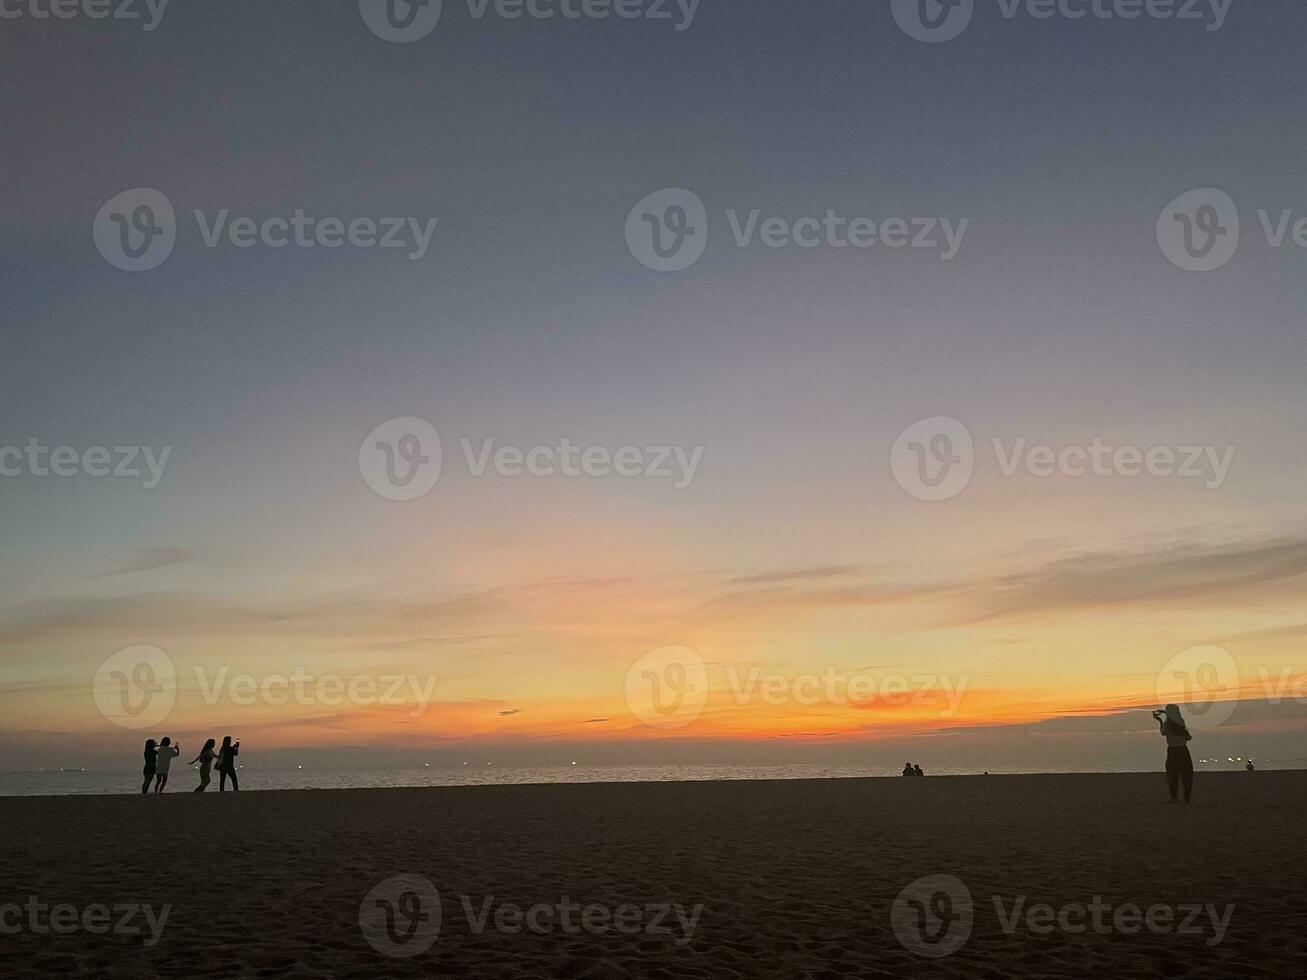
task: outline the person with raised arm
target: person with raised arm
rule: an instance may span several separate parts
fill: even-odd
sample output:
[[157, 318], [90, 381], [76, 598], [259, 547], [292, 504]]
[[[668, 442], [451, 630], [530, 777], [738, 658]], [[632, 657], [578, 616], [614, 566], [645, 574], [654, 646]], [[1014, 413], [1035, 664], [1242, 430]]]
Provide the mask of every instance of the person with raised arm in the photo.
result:
[[1185, 804], [1191, 803], [1194, 772], [1193, 762], [1187, 744], [1192, 738], [1177, 704], [1168, 704], [1165, 708], [1152, 712], [1154, 719], [1158, 721], [1160, 733], [1167, 741], [1166, 771], [1170, 796], [1169, 803], [1178, 803], [1179, 787], [1183, 784]]
[[160, 743], [157, 756], [155, 794], [163, 792], [169, 777], [170, 766], [173, 759], [180, 754], [180, 745], [172, 745], [170, 737], [164, 736]]
[[225, 791], [227, 779], [230, 778], [233, 790], [238, 792], [239, 788], [234, 759], [239, 753], [240, 743], [238, 739], [233, 745], [232, 736], [225, 736], [218, 754], [217, 767], [219, 774], [220, 791]]
[[205, 743], [200, 753], [188, 765], [193, 765], [197, 762], [201, 763], [200, 774], [200, 785], [193, 791], [199, 793], [205, 791], [211, 780], [210, 773], [212, 764], [217, 754], [215, 750], [216, 739], [210, 738]]

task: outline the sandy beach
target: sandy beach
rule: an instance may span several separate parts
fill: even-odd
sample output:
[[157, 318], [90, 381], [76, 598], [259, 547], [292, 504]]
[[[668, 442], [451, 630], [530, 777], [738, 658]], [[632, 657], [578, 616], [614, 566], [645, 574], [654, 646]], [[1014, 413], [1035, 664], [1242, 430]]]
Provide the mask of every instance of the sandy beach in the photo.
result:
[[1083, 775], [229, 793], [0, 799], [0, 924], [5, 976], [276, 977], [458, 976], [494, 978], [828, 978], [906, 975], [983, 976], [1266, 976], [1298, 973], [1307, 953], [1307, 849], [1302, 842], [1307, 772], [1201, 775], [1194, 805], [1169, 806], [1162, 775]]

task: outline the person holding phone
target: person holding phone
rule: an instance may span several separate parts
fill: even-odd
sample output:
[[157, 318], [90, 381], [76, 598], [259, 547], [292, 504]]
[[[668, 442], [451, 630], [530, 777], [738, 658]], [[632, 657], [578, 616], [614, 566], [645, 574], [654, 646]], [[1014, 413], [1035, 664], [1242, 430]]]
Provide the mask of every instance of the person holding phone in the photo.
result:
[[1171, 804], [1177, 803], [1180, 787], [1183, 783], [1184, 801], [1187, 805], [1191, 801], [1194, 771], [1193, 762], [1187, 744], [1192, 738], [1177, 704], [1168, 704], [1165, 708], [1153, 711], [1153, 718], [1159, 722], [1160, 734], [1167, 740], [1167, 753], [1166, 770]]
[[219, 751], [217, 768], [219, 775], [219, 784], [220, 791], [225, 791], [227, 778], [230, 778], [233, 790], [237, 792], [239, 788], [234, 759], [238, 755], [240, 744], [239, 739], [233, 744], [231, 736], [225, 736], [221, 747]]

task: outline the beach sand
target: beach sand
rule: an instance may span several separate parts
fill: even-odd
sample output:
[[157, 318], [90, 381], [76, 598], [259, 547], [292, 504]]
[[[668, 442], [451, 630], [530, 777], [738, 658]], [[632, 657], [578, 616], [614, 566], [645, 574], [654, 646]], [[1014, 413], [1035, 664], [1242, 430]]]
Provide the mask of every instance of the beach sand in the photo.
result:
[[[1307, 958], [1307, 772], [1200, 774], [1193, 806], [1167, 806], [1162, 775], [1090, 775], [255, 792], [106, 797], [0, 798], [0, 976], [255, 977], [700, 978], [829, 978], [886, 976], [1300, 976]], [[1175, 921], [1137, 930], [1127, 905], [1170, 907]], [[941, 874], [955, 877], [974, 903], [969, 933], [957, 884], [934, 879], [894, 903], [914, 880]], [[422, 882], [385, 883], [398, 874], [425, 877], [441, 896], [438, 934]], [[133, 905], [151, 907], [156, 933], [143, 911], [104, 935], [95, 902], [118, 924]], [[56, 935], [31, 898], [45, 906], [69, 905]], [[515, 911], [539, 904], [534, 931], [515, 931]], [[1041, 902], [1054, 910], [1032, 924], [1026, 913]], [[384, 929], [386, 902], [397, 908], [391, 934]], [[928, 909], [923, 935], [911, 899]], [[1179, 934], [1191, 904], [1205, 909]], [[1099, 896], [1106, 911], [1079, 913]], [[1060, 913], [1073, 933], [1045, 920]]]

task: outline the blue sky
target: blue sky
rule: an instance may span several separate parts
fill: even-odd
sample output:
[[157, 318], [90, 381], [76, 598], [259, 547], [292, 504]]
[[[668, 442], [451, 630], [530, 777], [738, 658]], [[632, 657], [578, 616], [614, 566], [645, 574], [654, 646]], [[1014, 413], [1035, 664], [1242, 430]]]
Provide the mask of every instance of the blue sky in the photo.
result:
[[[458, 618], [458, 633], [499, 639], [427, 650], [405, 668], [468, 675], [447, 694], [452, 705], [520, 702], [536, 683], [547, 725], [477, 731], [518, 745], [571, 738], [562, 675], [586, 704], [620, 700], [622, 671], [647, 648], [690, 639], [736, 661], [755, 659], [764, 635], [790, 649], [790, 672], [901, 647], [909, 661], [986, 678], [977, 717], [1029, 721], [1104, 699], [1122, 704], [1148, 693], [1159, 664], [1191, 645], [1302, 623], [1296, 564], [1248, 590], [1150, 598], [1138, 609], [1093, 597], [1094, 619], [1046, 609], [978, 640], [865, 601], [832, 617], [824, 600], [769, 604], [746, 623], [703, 616], [721, 579], [834, 566], [864, 569], [879, 589], [975, 580], [993, 588], [1091, 556], [1159, 576], [1158, 555], [1263, 555], [1302, 537], [1305, 250], [1258, 241], [1257, 209], [1307, 211], [1301, 44], [1307, 12], [1288, 0], [1235, 3], [1218, 32], [1192, 22], [1008, 18], [983, 1], [963, 36], [941, 45], [913, 41], [880, 2], [704, 2], [687, 31], [653, 21], [477, 20], [451, 2], [429, 38], [391, 45], [370, 34], [353, 3], [176, 5], [150, 33], [119, 22], [6, 20], [3, 201], [4, 445], [173, 447], [163, 483], [7, 476], [0, 484], [4, 641], [0, 681], [59, 720], [47, 738], [23, 723], [2, 733], [0, 763], [99, 730], [84, 684], [104, 656], [132, 643], [154, 643], [190, 663], [246, 663], [285, 639], [232, 609], [259, 608], [255, 621], [348, 598], [370, 603], [362, 622], [317, 624], [289, 648], [349, 670], [371, 670], [376, 644], [411, 642], [393, 610], [569, 581], [618, 583], [541, 603], [525, 599]], [[1235, 447], [1229, 478], [1215, 491], [1185, 480], [1003, 478], [988, 457], [961, 498], [930, 505], [902, 492], [885, 461], [900, 431], [932, 415], [962, 419], [983, 449], [994, 438], [1066, 447], [1099, 438], [1136, 445]], [[459, 440], [553, 446], [564, 435], [594, 446], [703, 446], [702, 468], [683, 492], [655, 480], [473, 479], [459, 460]], [[191, 213], [438, 218], [431, 249], [419, 262], [381, 249], [205, 248]], [[911, 250], [735, 247], [725, 211], [770, 216], [969, 217], [967, 238], [953, 261]], [[355, 464], [361, 439], [387, 418], [425, 416], [444, 440], [447, 470], [432, 495], [401, 506], [369, 492]], [[1198, 186], [1224, 189], [1238, 204], [1245, 231], [1238, 255], [1216, 273], [1186, 274], [1166, 260], [1153, 231], [1166, 202]], [[689, 187], [705, 202], [712, 228], [703, 259], [682, 273], [654, 274], [631, 257], [622, 230], [634, 202], [663, 187]], [[162, 190], [180, 216], [177, 250], [152, 272], [124, 274], [97, 253], [90, 226], [106, 200], [137, 186]], [[1231, 650], [1245, 671], [1304, 667], [1300, 641], [1240, 641]], [[162, 608], [180, 602], [228, 628], [201, 628]], [[280, 746], [338, 738], [310, 728], [277, 734]], [[1068, 642], [1082, 652], [1060, 674]]]

